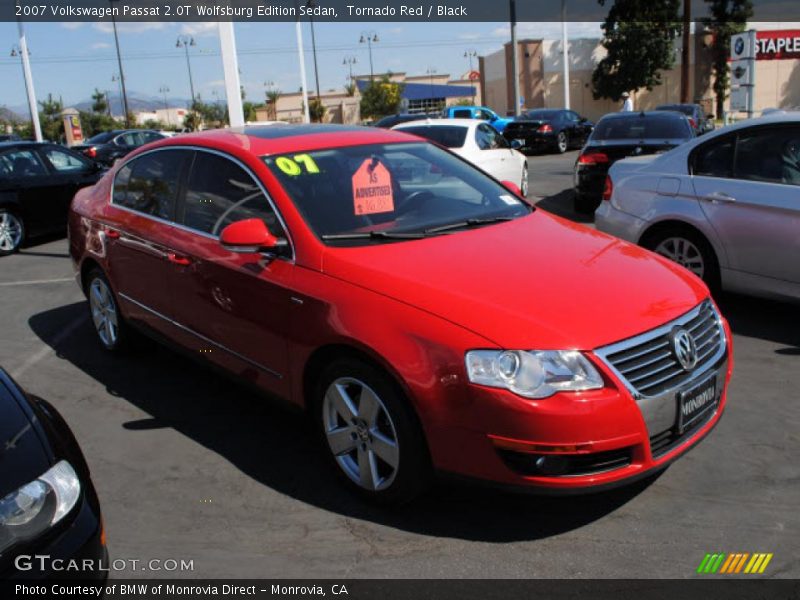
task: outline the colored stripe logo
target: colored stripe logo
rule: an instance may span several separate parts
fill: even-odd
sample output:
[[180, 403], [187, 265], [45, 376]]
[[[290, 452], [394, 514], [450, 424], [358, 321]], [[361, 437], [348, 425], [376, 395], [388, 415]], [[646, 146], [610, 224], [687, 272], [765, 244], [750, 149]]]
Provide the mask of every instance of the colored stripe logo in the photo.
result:
[[773, 557], [773, 553], [732, 553], [728, 554], [724, 553], [707, 553], [699, 565], [696, 572], [700, 574], [762, 574]]

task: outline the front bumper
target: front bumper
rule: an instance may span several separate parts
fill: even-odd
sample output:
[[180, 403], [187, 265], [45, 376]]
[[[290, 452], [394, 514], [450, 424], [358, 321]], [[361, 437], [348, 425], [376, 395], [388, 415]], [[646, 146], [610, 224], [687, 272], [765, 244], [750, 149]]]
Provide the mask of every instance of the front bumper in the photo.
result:
[[600, 231], [604, 232], [629, 242], [634, 243], [638, 242], [648, 223], [644, 220], [615, 208], [612, 202], [601, 202], [594, 215], [596, 228]]
[[[661, 470], [685, 453], [706, 436], [720, 419], [727, 403], [727, 387], [733, 368], [730, 330], [723, 320], [727, 346], [725, 353], [715, 364], [699, 373], [696, 381], [708, 378], [712, 372], [717, 374], [719, 399], [715, 409], [681, 435], [671, 425], [662, 430], [663, 415], [654, 419], [647, 413], [653, 410], [636, 400], [626, 386], [603, 361], [592, 357], [607, 383], [604, 389], [580, 393], [562, 393], [543, 400], [524, 400], [507, 391], [474, 386], [470, 410], [472, 426], [429, 428], [428, 438], [435, 465], [439, 471], [464, 478], [481, 480], [505, 487], [525, 488], [543, 493], [567, 494], [597, 491], [629, 483]], [[536, 467], [540, 459], [561, 466], [560, 475], [546, 475]], [[673, 426], [677, 419], [677, 400], [674, 394], [663, 402], [672, 402]]]

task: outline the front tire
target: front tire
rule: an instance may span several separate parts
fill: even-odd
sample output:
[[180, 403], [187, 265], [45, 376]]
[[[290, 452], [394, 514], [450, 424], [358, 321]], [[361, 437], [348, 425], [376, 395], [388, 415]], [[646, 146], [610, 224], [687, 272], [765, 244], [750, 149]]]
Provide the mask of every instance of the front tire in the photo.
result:
[[0, 256], [6, 256], [17, 252], [21, 246], [25, 238], [25, 228], [23, 220], [14, 212], [5, 208], [0, 208]]
[[527, 162], [523, 166], [521, 178], [520, 189], [522, 197], [527, 197], [529, 188], [529, 175], [528, 171]]
[[675, 226], [645, 236], [642, 240], [641, 245], [679, 264], [701, 278], [714, 293], [720, 289], [720, 275], [718, 259], [711, 245], [701, 234], [687, 227]]
[[566, 134], [563, 131], [558, 133], [555, 146], [555, 149], [557, 153], [561, 154], [565, 153], [568, 149], [568, 142]]
[[98, 340], [105, 350], [112, 353], [118, 353], [128, 346], [129, 330], [120, 312], [116, 298], [106, 277], [99, 269], [94, 269], [87, 275], [85, 287], [88, 301], [91, 320]]
[[430, 480], [430, 465], [422, 431], [409, 404], [395, 383], [381, 370], [363, 361], [352, 358], [343, 358], [335, 361], [324, 370], [315, 389], [314, 415], [327, 453], [336, 469], [349, 487], [368, 500], [387, 505], [394, 505], [409, 502], [422, 493]]

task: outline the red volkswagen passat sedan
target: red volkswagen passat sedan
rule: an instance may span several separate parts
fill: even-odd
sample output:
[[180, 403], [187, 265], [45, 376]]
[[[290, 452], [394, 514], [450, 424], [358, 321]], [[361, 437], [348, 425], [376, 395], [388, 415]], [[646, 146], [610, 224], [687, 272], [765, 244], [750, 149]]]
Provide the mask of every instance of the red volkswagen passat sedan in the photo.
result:
[[181, 345], [244, 380], [308, 408], [343, 479], [370, 497], [387, 502], [405, 501], [420, 492], [434, 472], [446, 472], [498, 483], [566, 492], [600, 488], [632, 480], [666, 466], [709, 432], [724, 409], [732, 362], [729, 330], [701, 281], [687, 271], [647, 251], [534, 208], [516, 194], [512, 183], [503, 185], [439, 146], [399, 132], [343, 126], [273, 126], [200, 133], [156, 142], [128, 156], [92, 187], [77, 193], [70, 217], [70, 249], [100, 343], [111, 352], [122, 348], [134, 328]]

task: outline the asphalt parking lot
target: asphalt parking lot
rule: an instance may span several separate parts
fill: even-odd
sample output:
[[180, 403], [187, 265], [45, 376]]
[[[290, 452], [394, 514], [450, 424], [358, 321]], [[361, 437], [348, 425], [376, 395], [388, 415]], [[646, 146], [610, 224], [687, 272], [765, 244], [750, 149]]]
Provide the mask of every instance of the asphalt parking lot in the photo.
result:
[[[707, 439], [655, 480], [605, 494], [559, 499], [504, 493], [478, 487], [442, 485], [413, 505], [395, 511], [366, 506], [343, 490], [325, 464], [302, 415], [258, 396], [164, 348], [148, 343], [127, 358], [108, 357], [94, 340], [84, 300], [72, 278], [66, 240], [58, 239], [32, 245], [17, 255], [0, 259], [0, 363], [29, 391], [50, 400], [70, 423], [87, 456], [104, 512], [110, 554], [113, 559], [191, 559], [195, 570], [181, 573], [125, 571], [112, 576], [388, 578], [551, 578], [572, 577], [629, 578], [691, 578], [706, 552], [774, 552], [766, 577], [799, 577], [800, 491], [800, 323], [796, 305], [724, 295], [719, 301], [734, 330], [736, 366], [726, 415]], [[544, 209], [571, 215], [571, 175], [576, 153], [531, 157], [531, 191]]]

